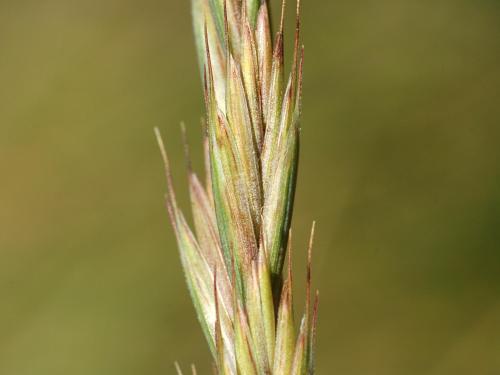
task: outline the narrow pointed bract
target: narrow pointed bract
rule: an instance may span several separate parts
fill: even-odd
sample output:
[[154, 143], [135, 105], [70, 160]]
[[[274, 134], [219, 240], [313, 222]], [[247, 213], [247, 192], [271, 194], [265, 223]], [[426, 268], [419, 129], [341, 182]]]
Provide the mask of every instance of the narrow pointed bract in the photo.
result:
[[[215, 372], [219, 375], [312, 375], [314, 371], [314, 346], [317, 321], [317, 296], [311, 313], [311, 249], [314, 226], [309, 247], [305, 311], [299, 328], [295, 327], [292, 292], [291, 239], [291, 223], [298, 167], [302, 84], [303, 49], [300, 45], [300, 4], [298, 0], [293, 58], [290, 72], [285, 75], [284, 30], [285, 1], [282, 2], [280, 26], [273, 44], [268, 4], [266, 0], [191, 0], [195, 38], [203, 82], [205, 105], [204, 133], [205, 179], [200, 179], [191, 166], [185, 128], [182, 126], [188, 170], [188, 183], [194, 231], [190, 227], [177, 203], [169, 163], [159, 131], [155, 130], [165, 166], [167, 185], [166, 205], [178, 244], [181, 262], [190, 294], [199, 320], [213, 356]], [[290, 256], [286, 276], [283, 271], [287, 252]], [[176, 364], [177, 373], [181, 374], [180, 366]]]
[[274, 366], [273, 370], [275, 374], [289, 374], [293, 363], [293, 357], [295, 345], [295, 331], [293, 317], [291, 282], [289, 277], [285, 282], [282, 292], [279, 308], [277, 324], [277, 328]]

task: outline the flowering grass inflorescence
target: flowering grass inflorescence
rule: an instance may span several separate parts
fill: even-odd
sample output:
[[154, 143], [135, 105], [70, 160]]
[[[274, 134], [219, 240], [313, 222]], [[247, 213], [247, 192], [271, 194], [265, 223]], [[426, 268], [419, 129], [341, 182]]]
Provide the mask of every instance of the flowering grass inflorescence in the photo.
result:
[[299, 46], [300, 18], [300, 4], [298, 0], [294, 52], [289, 78], [285, 79], [284, 49], [283, 44], [284, 0], [279, 30], [273, 44], [268, 6], [265, 0], [192, 0], [195, 35], [204, 84], [206, 110], [205, 133], [206, 184], [189, 168], [189, 189], [194, 221], [194, 234], [190, 229], [176, 201], [168, 159], [160, 135], [156, 130], [166, 169], [167, 181], [167, 208], [176, 235], [188, 287], [200, 322], [214, 358], [217, 375], [283, 375], [314, 374], [313, 352], [317, 311], [317, 293], [313, 308], [311, 302], [310, 258], [314, 225], [309, 248], [305, 312], [296, 333], [292, 304], [292, 281], [291, 260], [284, 273], [285, 254], [291, 254], [291, 223], [299, 154], [299, 122], [301, 103], [303, 48]]

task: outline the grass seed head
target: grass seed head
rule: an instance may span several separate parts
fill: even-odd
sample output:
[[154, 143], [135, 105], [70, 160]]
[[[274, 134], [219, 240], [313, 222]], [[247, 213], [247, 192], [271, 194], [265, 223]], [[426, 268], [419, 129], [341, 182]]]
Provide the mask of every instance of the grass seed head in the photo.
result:
[[295, 42], [291, 72], [285, 79], [284, 44], [284, 0], [279, 30], [273, 43], [268, 6], [265, 0], [192, 0], [193, 18], [196, 43], [204, 85], [206, 138], [204, 143], [207, 175], [204, 185], [188, 165], [188, 183], [194, 223], [194, 233], [190, 228], [177, 204], [168, 159], [158, 129], [156, 133], [165, 165], [167, 180], [167, 208], [176, 236], [186, 280], [197, 315], [212, 352], [217, 375], [314, 374], [313, 350], [317, 312], [317, 301], [310, 319], [310, 256], [308, 269], [306, 309], [297, 334], [293, 314], [291, 262], [285, 278], [283, 272], [285, 255], [290, 247], [289, 239], [298, 164], [303, 51], [299, 44], [300, 20], [300, 2], [297, 3]]

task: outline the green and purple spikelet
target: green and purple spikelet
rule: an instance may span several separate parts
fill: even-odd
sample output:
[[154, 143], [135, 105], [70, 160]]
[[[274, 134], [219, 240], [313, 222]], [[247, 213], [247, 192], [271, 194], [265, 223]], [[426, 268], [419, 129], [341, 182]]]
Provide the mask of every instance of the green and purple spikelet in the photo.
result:
[[168, 188], [167, 207], [176, 235], [188, 287], [200, 322], [214, 358], [217, 375], [294, 375], [314, 373], [313, 351], [317, 311], [317, 298], [311, 309], [310, 257], [314, 227], [311, 236], [307, 277], [305, 312], [296, 333], [292, 304], [292, 275], [290, 263], [284, 276], [285, 254], [290, 252], [291, 223], [299, 153], [299, 122], [301, 103], [303, 48], [299, 47], [300, 18], [298, 1], [294, 54], [289, 78], [285, 79], [283, 36], [284, 1], [279, 31], [273, 44], [268, 7], [265, 0], [192, 0], [195, 33], [204, 84], [206, 111], [206, 127], [205, 148], [207, 179], [205, 187], [189, 167], [189, 186], [194, 222], [193, 234], [176, 202], [168, 159], [158, 131], [157, 135], [165, 162]]

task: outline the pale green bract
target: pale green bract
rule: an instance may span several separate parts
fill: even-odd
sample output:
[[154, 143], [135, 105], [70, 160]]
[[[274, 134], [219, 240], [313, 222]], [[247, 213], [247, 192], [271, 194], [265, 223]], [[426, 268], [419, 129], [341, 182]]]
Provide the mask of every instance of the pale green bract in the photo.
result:
[[314, 225], [310, 240], [305, 312], [296, 331], [293, 313], [291, 263], [283, 274], [285, 255], [290, 253], [291, 222], [299, 154], [299, 122], [301, 103], [303, 48], [299, 47], [300, 5], [298, 1], [294, 53], [289, 77], [285, 79], [283, 36], [284, 1], [280, 26], [273, 44], [268, 7], [265, 0], [192, 0], [195, 36], [204, 85], [206, 112], [205, 154], [206, 158], [206, 185], [189, 167], [189, 188], [194, 221], [194, 234], [187, 223], [176, 201], [168, 159], [158, 129], [157, 136], [165, 163], [167, 180], [167, 208], [177, 239], [186, 280], [198, 317], [214, 358], [216, 373], [220, 375], [298, 375], [314, 373], [314, 347], [317, 312], [317, 295], [312, 309], [310, 305], [310, 258]]

